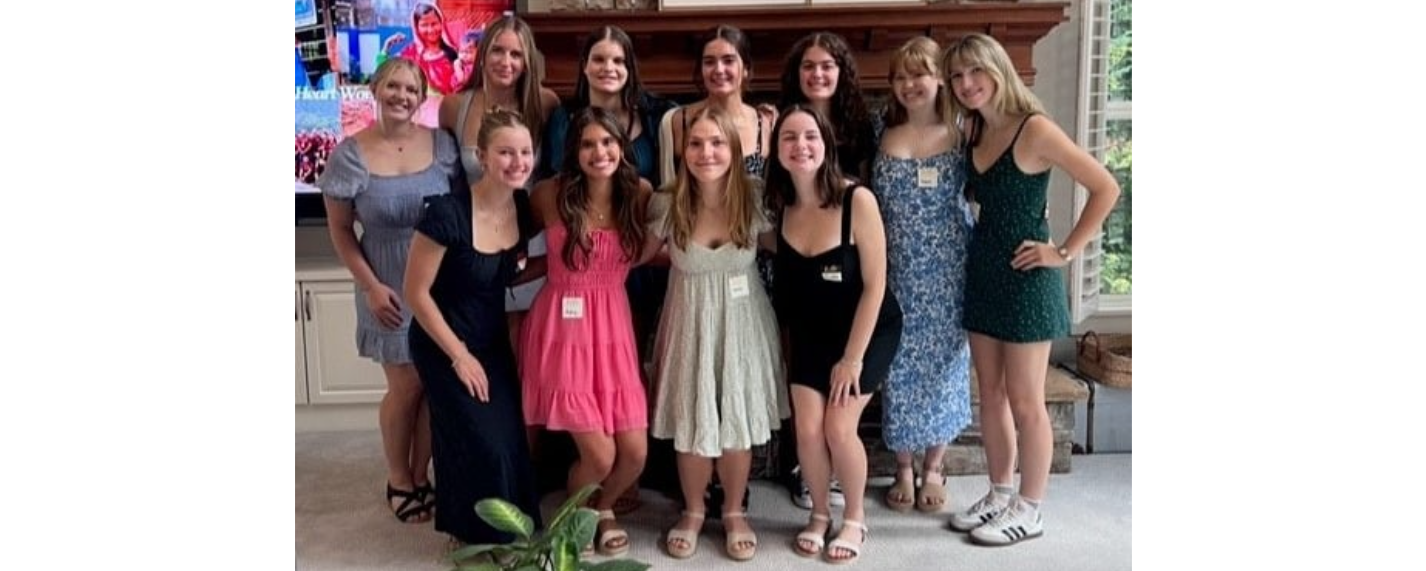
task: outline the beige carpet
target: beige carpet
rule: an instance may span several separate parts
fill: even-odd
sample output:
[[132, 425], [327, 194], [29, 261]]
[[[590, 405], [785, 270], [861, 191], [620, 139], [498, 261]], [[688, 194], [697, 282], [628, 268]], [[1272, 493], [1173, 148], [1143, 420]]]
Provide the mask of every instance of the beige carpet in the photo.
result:
[[[948, 515], [899, 514], [879, 503], [885, 488], [870, 489], [867, 518], [870, 531], [862, 558], [854, 567], [868, 570], [901, 569], [1111, 571], [1132, 569], [1132, 456], [1127, 454], [1075, 455], [1071, 474], [1053, 474], [1045, 510], [1046, 531], [1043, 537], [1006, 548], [977, 547], [944, 526]], [[446, 570], [452, 566], [442, 559], [447, 541], [428, 524], [401, 524], [384, 505], [384, 471], [378, 434], [374, 431], [296, 434], [296, 569], [307, 571], [360, 570]], [[791, 540], [804, 524], [808, 513], [792, 504], [785, 489], [770, 482], [754, 482], [750, 520], [761, 540], [757, 557], [743, 568], [792, 569], [828, 569], [827, 563], [794, 555]], [[658, 493], [644, 490], [645, 507], [622, 520], [634, 540], [629, 556], [652, 564], [653, 569], [714, 569], [735, 564], [722, 553], [723, 534], [717, 520], [708, 521], [697, 555], [683, 562], [665, 556], [657, 543], [662, 531], [676, 522], [676, 503]], [[947, 486], [953, 508], [963, 508], [985, 492], [984, 477], [951, 477]], [[545, 498], [544, 508], [551, 511], [563, 498], [554, 493]]]

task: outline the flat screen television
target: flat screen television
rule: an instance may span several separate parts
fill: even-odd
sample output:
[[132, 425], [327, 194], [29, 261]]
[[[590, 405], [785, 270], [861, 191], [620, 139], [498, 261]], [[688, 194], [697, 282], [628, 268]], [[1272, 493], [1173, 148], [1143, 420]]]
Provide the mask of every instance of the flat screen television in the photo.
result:
[[426, 73], [430, 89], [417, 119], [420, 124], [435, 127], [441, 98], [465, 88], [466, 79], [474, 75], [475, 52], [486, 24], [514, 11], [514, 0], [296, 0], [295, 67], [295, 180], [297, 221], [325, 218], [320, 193], [315, 184], [337, 143], [373, 123], [376, 110], [367, 85], [372, 74], [382, 60], [391, 57], [411, 58]]

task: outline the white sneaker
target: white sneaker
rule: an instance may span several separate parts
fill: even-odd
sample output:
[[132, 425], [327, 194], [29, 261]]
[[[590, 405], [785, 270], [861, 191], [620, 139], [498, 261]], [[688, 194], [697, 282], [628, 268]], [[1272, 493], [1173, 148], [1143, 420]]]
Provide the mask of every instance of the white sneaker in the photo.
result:
[[968, 532], [985, 524], [1005, 510], [1010, 503], [1011, 496], [1007, 494], [1000, 494], [991, 489], [985, 496], [969, 507], [967, 511], [953, 514], [949, 522], [952, 529], [962, 532]]
[[846, 502], [843, 489], [838, 479], [834, 476], [831, 480], [829, 494], [829, 502], [832, 507], [844, 507]]
[[1031, 506], [1018, 496], [1006, 509], [985, 524], [972, 530], [970, 534], [971, 540], [977, 544], [993, 546], [1006, 546], [1028, 539], [1039, 537], [1043, 534], [1042, 518], [1038, 509]]
[[[800, 477], [800, 466], [794, 469], [793, 473], [797, 480], [796, 490], [792, 494], [793, 503], [803, 509], [811, 510], [813, 506], [810, 489], [805, 480]], [[831, 481], [829, 493], [829, 504], [834, 507], [845, 507], [845, 496], [839, 481], [834, 477]]]

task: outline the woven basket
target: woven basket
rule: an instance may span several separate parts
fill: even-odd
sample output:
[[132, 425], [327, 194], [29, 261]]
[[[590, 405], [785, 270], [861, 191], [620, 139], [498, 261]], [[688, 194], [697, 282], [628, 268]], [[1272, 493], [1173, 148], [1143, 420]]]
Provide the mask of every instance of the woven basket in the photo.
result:
[[1132, 384], [1131, 358], [1132, 334], [1100, 335], [1090, 330], [1080, 338], [1078, 345], [1078, 368], [1081, 373], [1105, 385], [1119, 388], [1130, 389]]

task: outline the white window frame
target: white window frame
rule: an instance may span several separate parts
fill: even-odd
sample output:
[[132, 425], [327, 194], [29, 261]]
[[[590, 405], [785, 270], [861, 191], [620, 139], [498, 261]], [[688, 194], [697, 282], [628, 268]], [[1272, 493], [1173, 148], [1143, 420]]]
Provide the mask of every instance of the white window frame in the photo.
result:
[[[1080, 146], [1102, 161], [1107, 144], [1107, 122], [1113, 120], [1132, 120], [1132, 101], [1109, 101], [1108, 96], [1108, 52], [1111, 38], [1110, 19], [1111, 0], [1082, 0], [1080, 4], [1081, 52], [1079, 83], [1079, 97], [1076, 138]], [[1100, 295], [1100, 274], [1103, 256], [1101, 234], [1097, 235], [1072, 264], [1070, 271], [1070, 303], [1073, 320], [1078, 323], [1093, 317], [1132, 316], [1132, 295]], [[1081, 185], [1075, 184], [1073, 218], [1079, 220], [1089, 194]]]

